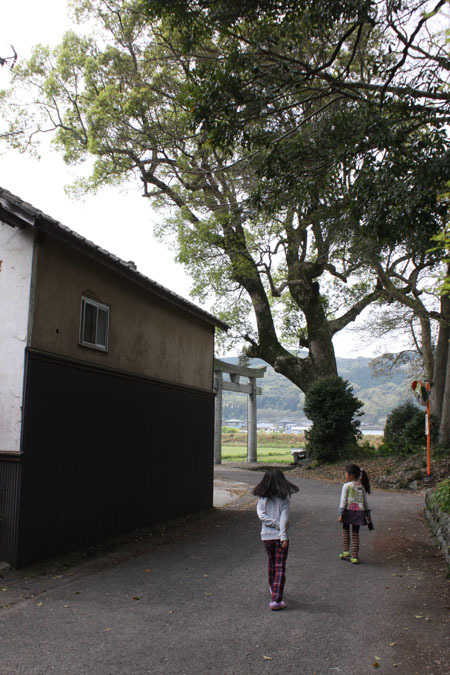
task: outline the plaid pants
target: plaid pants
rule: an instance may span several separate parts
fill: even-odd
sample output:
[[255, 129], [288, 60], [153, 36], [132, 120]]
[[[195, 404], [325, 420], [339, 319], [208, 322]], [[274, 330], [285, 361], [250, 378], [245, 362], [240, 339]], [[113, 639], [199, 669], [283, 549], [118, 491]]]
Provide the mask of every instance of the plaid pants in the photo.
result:
[[277, 602], [281, 602], [286, 578], [285, 573], [286, 562], [288, 554], [289, 544], [284, 548], [282, 546], [280, 540], [265, 540], [263, 541], [268, 557], [268, 573], [269, 585], [272, 590], [272, 601]]

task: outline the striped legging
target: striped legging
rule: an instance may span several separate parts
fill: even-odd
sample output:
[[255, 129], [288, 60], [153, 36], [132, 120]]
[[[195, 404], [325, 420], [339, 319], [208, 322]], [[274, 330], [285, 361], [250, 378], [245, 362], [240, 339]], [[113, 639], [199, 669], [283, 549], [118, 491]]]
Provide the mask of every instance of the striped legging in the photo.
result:
[[[360, 526], [352, 524], [352, 558], [358, 558], [359, 548], [359, 534]], [[343, 547], [344, 551], [350, 551], [350, 525], [343, 523]]]

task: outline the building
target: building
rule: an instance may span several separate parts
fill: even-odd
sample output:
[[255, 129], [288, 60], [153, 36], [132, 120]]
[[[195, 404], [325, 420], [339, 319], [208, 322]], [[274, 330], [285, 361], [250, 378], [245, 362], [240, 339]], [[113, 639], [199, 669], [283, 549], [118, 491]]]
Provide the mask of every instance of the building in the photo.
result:
[[108, 253], [7, 191], [0, 188], [0, 468], [0, 558], [18, 567], [95, 544], [131, 530], [212, 507], [214, 415], [213, 362], [215, 328], [224, 329], [228, 326], [201, 309], [140, 274], [133, 263], [127, 263]]
[[239, 429], [244, 427], [247, 423], [242, 420], [238, 419], [227, 419], [229, 420], [225, 420], [225, 426], [226, 426]]

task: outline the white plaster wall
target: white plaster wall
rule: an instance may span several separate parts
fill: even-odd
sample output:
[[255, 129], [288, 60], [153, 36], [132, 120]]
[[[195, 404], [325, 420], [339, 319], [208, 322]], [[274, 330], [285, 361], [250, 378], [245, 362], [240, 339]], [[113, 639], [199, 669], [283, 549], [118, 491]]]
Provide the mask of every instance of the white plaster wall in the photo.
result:
[[23, 386], [24, 354], [27, 343], [27, 332], [29, 312], [33, 248], [33, 237], [31, 231], [12, 227], [0, 221], [0, 451], [20, 451], [21, 413]]

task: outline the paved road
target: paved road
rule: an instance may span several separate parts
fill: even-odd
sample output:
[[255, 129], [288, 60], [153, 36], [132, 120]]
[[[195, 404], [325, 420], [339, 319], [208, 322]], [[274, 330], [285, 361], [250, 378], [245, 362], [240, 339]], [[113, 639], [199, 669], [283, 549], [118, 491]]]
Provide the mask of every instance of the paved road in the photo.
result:
[[5, 575], [0, 593], [0, 675], [20, 674], [173, 675], [333, 674], [364, 675], [371, 672], [439, 675], [449, 672], [448, 584], [444, 575], [444, 565], [422, 519], [423, 496], [379, 491], [372, 496], [376, 531], [362, 533], [361, 566], [339, 561], [340, 531], [336, 518], [340, 486], [323, 482], [296, 479], [301, 491], [292, 498], [291, 539], [285, 596], [287, 610], [271, 613], [266, 578], [266, 561], [251, 497], [243, 495], [244, 485], [254, 485], [262, 474], [219, 466], [216, 476], [223, 490], [229, 480], [231, 489], [238, 483], [231, 506], [153, 530], [110, 549], [86, 562], [49, 568]]

